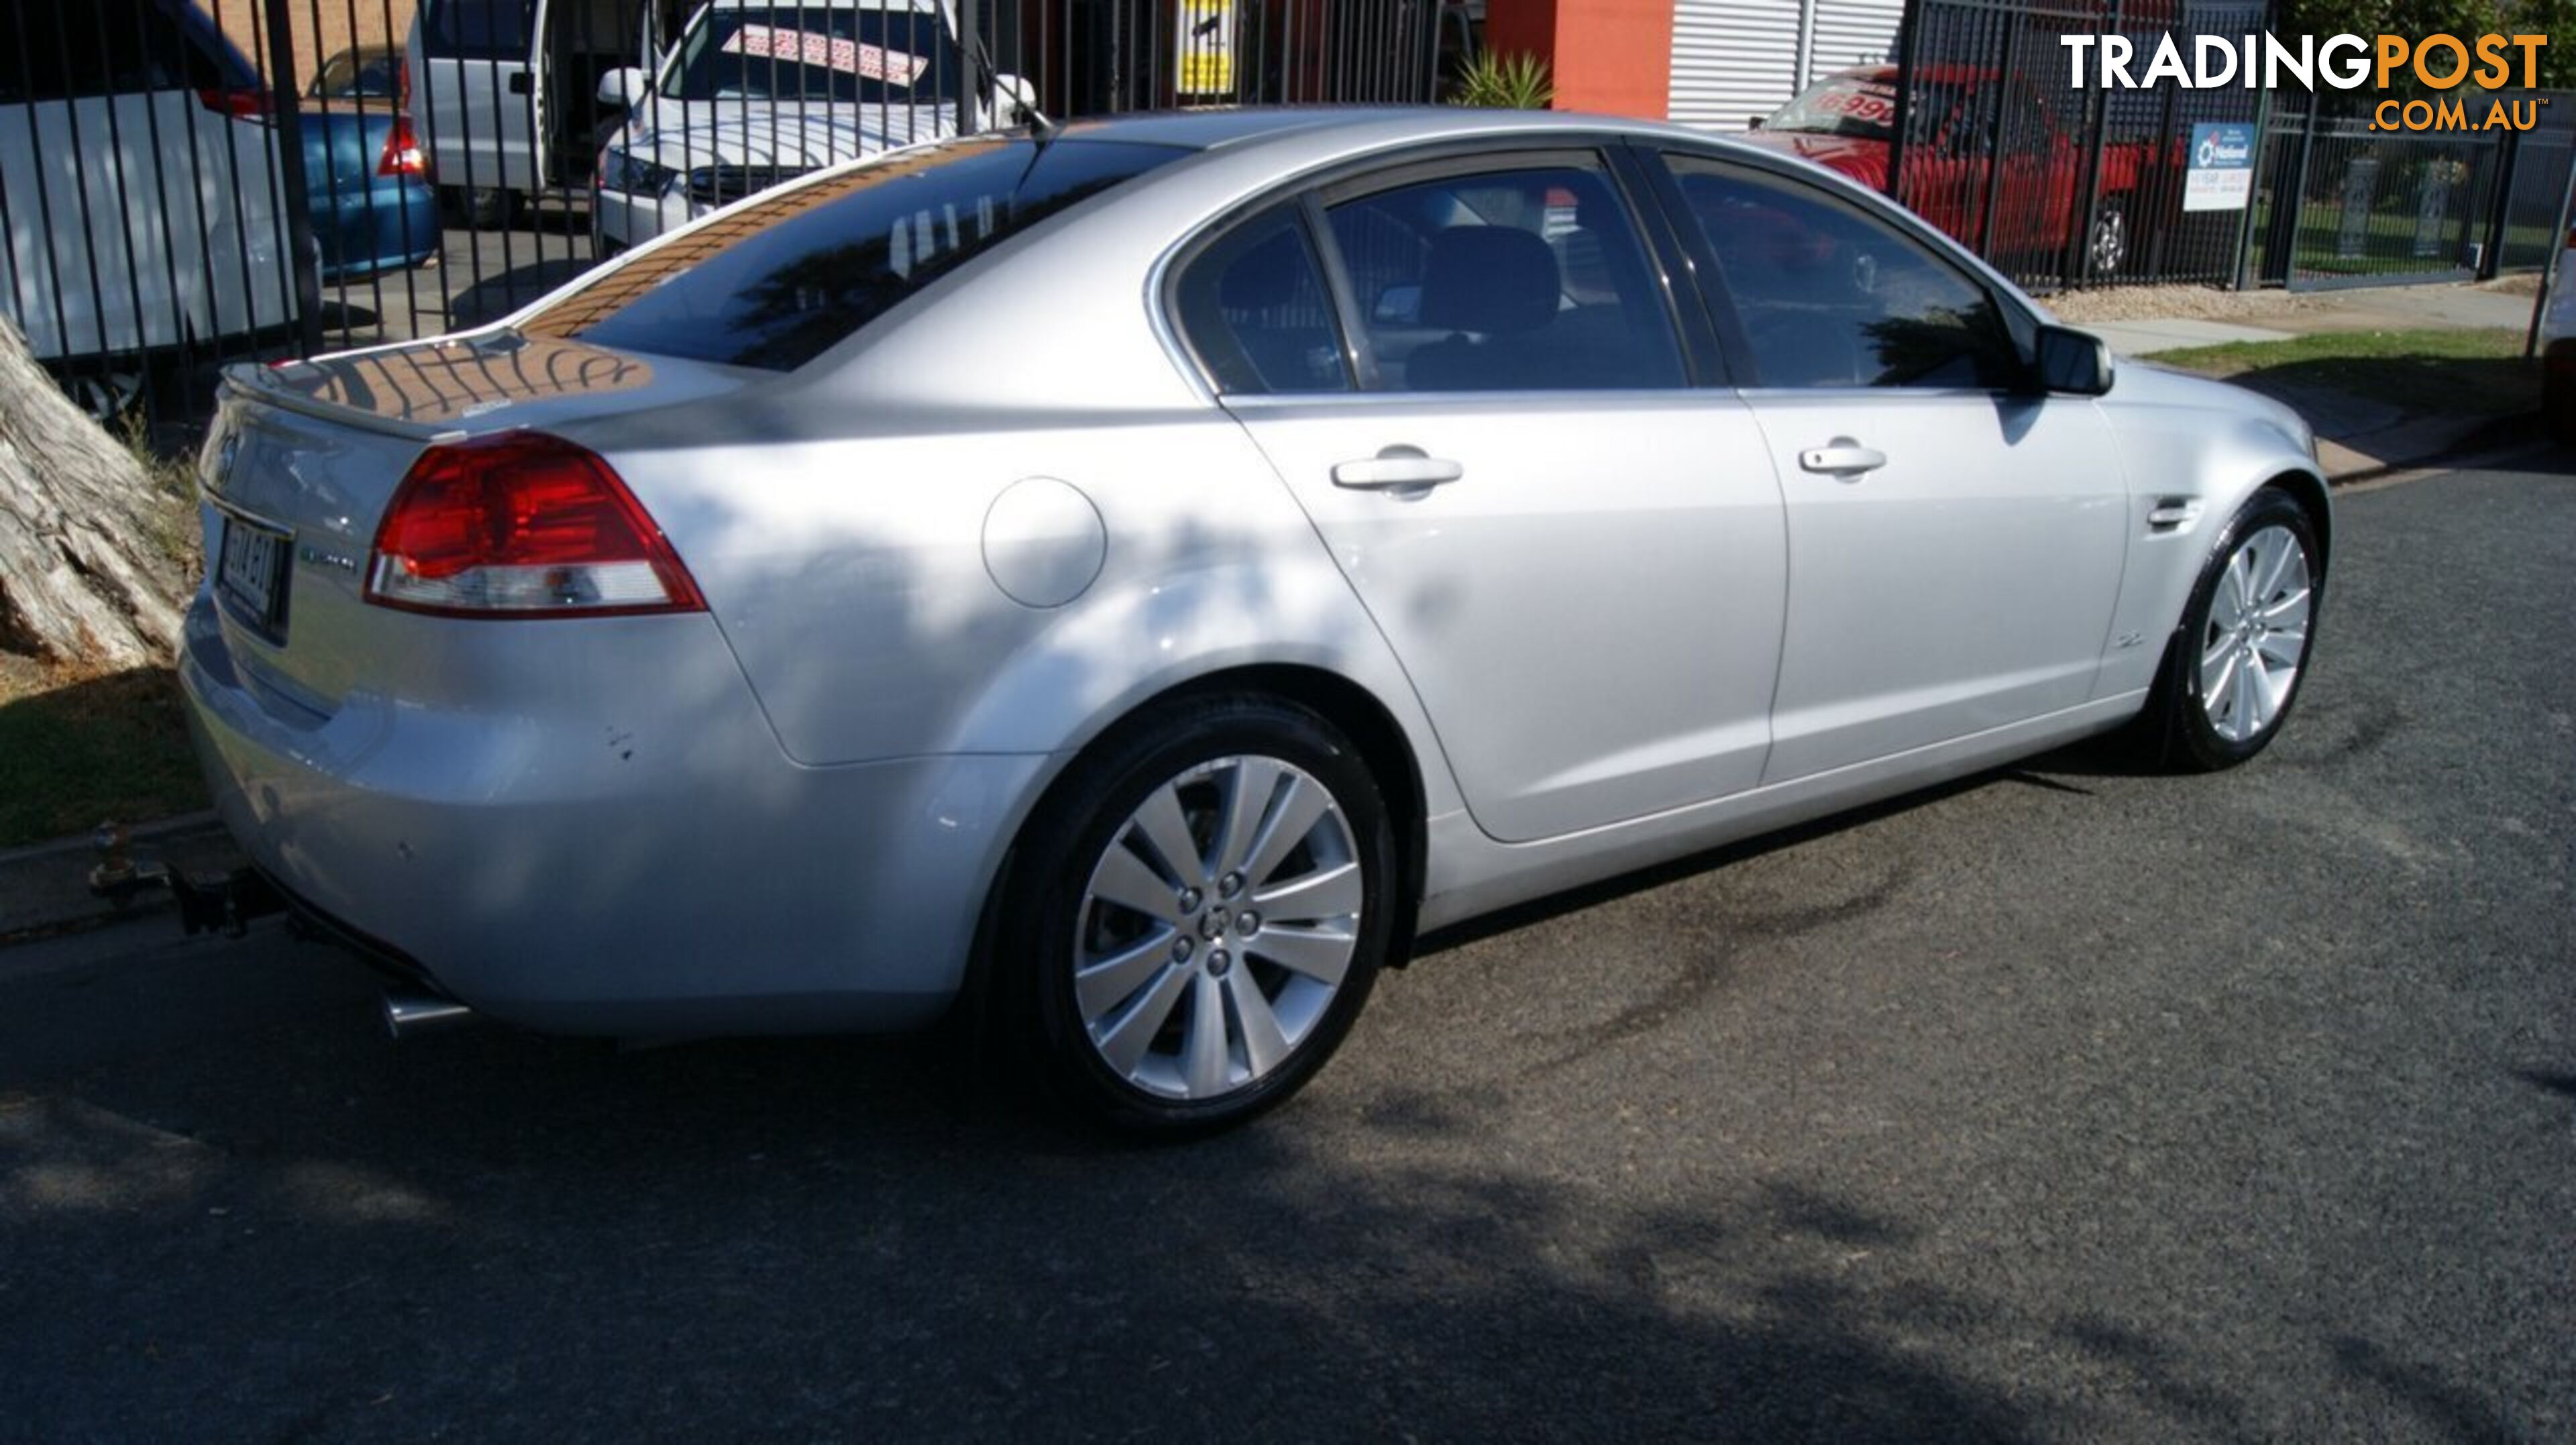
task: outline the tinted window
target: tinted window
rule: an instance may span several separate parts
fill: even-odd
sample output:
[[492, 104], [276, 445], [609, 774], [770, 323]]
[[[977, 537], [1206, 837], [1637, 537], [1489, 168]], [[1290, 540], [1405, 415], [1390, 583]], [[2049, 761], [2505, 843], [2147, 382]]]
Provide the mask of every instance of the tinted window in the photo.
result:
[[679, 65], [665, 93], [676, 99], [790, 99], [903, 105], [954, 98], [959, 70], [957, 52], [943, 20], [936, 13], [784, 5], [771, 9], [707, 11], [682, 40]]
[[1911, 237], [1803, 184], [1744, 174], [1686, 157], [1674, 157], [1674, 170], [1690, 210], [1714, 251], [1758, 372], [1755, 384], [1773, 387], [1913, 386], [1931, 388], [2005, 388], [2017, 384], [2024, 372], [2018, 349], [1988, 290]]
[[1114, 142], [987, 139], [959, 140], [814, 182], [780, 189], [708, 226], [652, 248], [530, 319], [527, 331], [641, 352], [784, 370], [800, 366], [937, 279], [1020, 231], [1186, 152], [1166, 147]]
[[1623, 201], [1603, 171], [1560, 164], [1448, 177], [1366, 195], [1330, 209], [1331, 228], [1363, 319], [1380, 389], [1403, 391], [1505, 391], [1681, 386], [1685, 378], [1671, 321]]
[[1234, 229], [1190, 263], [1177, 285], [1177, 300], [1183, 331], [1220, 392], [1236, 394], [1348, 390], [1349, 382], [1338, 330], [1310, 245], [1289, 212], [1278, 212]]
[[212, 36], [174, 10], [151, 0], [7, 0], [0, 4], [0, 104], [17, 104], [116, 94], [253, 85], [256, 78]]
[[533, 0], [427, 0], [422, 20], [426, 51], [441, 57], [526, 60], [529, 55]]

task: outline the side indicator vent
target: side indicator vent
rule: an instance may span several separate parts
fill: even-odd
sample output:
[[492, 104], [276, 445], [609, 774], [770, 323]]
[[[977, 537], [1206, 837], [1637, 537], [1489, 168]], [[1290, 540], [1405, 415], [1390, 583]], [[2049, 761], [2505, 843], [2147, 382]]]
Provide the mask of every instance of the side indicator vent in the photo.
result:
[[2203, 513], [2203, 504], [2199, 499], [2183, 497], [2160, 498], [2147, 517], [2150, 535], [2171, 535], [2189, 530]]

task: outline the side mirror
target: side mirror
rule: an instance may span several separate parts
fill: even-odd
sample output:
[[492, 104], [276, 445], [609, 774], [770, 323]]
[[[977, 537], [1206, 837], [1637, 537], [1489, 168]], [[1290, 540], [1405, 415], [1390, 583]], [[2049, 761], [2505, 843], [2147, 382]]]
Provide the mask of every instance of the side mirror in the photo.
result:
[[2110, 390], [2115, 375], [2113, 358], [2105, 342], [2093, 335], [2061, 326], [2041, 325], [2036, 336], [2035, 378], [2040, 388], [2049, 393], [2099, 397]]
[[1032, 122], [1039, 114], [1035, 86], [1023, 76], [1006, 73], [996, 73], [992, 81], [994, 100], [994, 124], [998, 127], [1008, 127]]
[[637, 67], [622, 67], [606, 71], [601, 77], [596, 95], [597, 102], [603, 107], [619, 110], [630, 110], [643, 98], [650, 86], [650, 78], [647, 72]]

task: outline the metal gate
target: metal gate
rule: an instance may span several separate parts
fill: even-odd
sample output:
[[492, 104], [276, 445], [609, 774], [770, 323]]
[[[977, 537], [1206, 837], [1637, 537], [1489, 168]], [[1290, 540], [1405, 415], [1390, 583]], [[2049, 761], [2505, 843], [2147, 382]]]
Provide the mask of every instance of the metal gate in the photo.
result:
[[2270, 28], [2270, 5], [2263, 0], [2199, 3], [2141, 0], [1912, 0], [1900, 49], [1896, 153], [1891, 164], [1889, 192], [2035, 291], [2139, 282], [2231, 281], [2244, 224], [2243, 211], [2187, 209], [2185, 187], [2195, 126], [2258, 124], [2259, 94], [2242, 89], [2193, 90], [2169, 83], [2137, 90], [2071, 85], [2069, 35], [2125, 37], [2136, 50], [2138, 72], [2167, 32], [2186, 50], [2202, 34], [2233, 37]]
[[67, 385], [98, 409], [184, 422], [203, 411], [219, 364], [409, 339], [482, 323], [519, 308], [614, 253], [742, 196], [830, 163], [968, 129], [1158, 107], [1335, 101], [1427, 101], [1468, 32], [1461, 0], [698, 0], [0, 0], [0, 305]]
[[2559, 248], [2554, 222], [2576, 154], [2576, 95], [2540, 92], [2540, 126], [2528, 133], [2375, 130], [2371, 115], [2378, 98], [2329, 98], [2310, 111], [2304, 94], [2274, 112], [2264, 140], [2247, 272], [2250, 282], [2299, 290], [2472, 280], [2554, 264]]

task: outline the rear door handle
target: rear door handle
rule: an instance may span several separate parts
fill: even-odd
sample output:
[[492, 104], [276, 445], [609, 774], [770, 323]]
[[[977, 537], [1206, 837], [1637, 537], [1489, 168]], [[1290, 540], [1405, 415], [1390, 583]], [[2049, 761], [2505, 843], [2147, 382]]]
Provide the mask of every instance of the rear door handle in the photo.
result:
[[1824, 447], [1803, 451], [1798, 459], [1802, 468], [1810, 472], [1837, 476], [1849, 479], [1883, 467], [1887, 461], [1886, 455], [1878, 450], [1860, 445], [1847, 437], [1836, 437]]
[[1335, 484], [1344, 488], [1386, 490], [1424, 489], [1460, 480], [1464, 467], [1456, 461], [1428, 456], [1416, 447], [1390, 445], [1373, 458], [1345, 461], [1334, 465], [1331, 474]]

